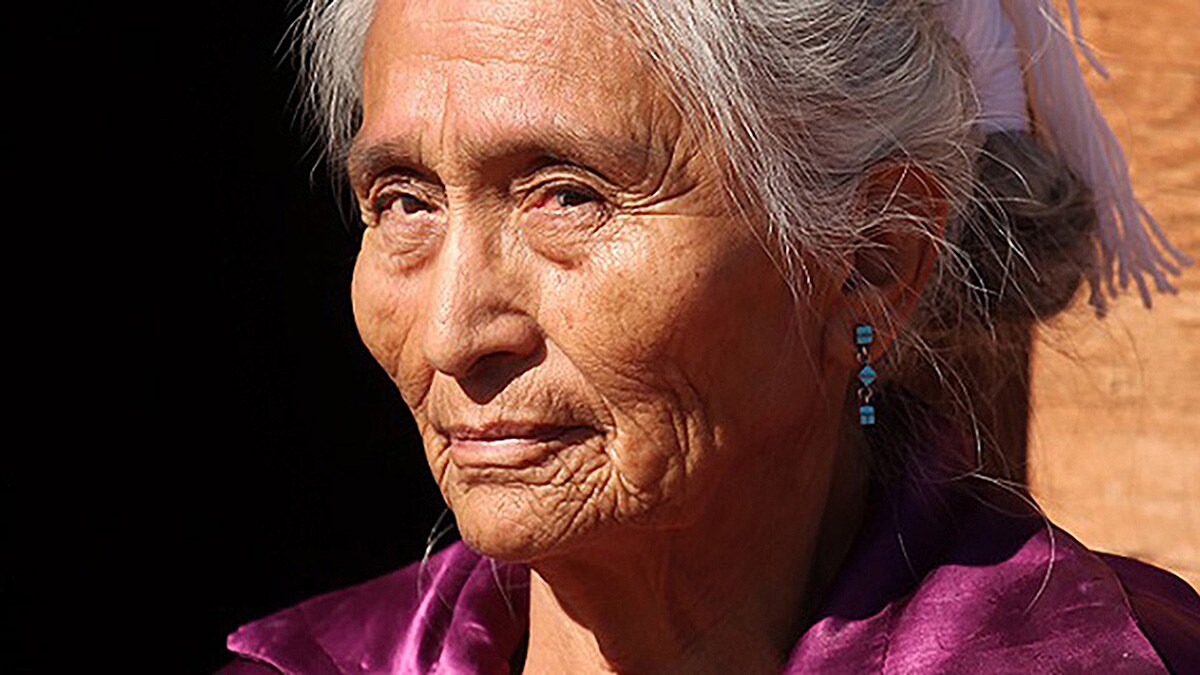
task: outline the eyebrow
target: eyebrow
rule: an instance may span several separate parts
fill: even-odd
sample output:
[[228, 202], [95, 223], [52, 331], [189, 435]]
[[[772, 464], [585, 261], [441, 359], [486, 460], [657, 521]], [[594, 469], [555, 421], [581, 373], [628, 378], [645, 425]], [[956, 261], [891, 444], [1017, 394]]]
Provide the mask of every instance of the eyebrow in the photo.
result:
[[413, 153], [409, 153], [406, 142], [395, 140], [386, 140], [381, 142], [363, 146], [356, 143], [352, 145], [346, 160], [346, 170], [352, 187], [357, 188], [374, 177], [398, 167], [404, 167], [411, 171], [420, 168], [419, 162], [415, 161]]
[[[629, 139], [615, 139], [556, 128], [532, 131], [504, 139], [465, 143], [465, 152], [472, 167], [482, 169], [516, 159], [550, 159], [576, 165], [594, 172], [617, 186], [630, 187], [644, 179], [654, 151], [645, 144]], [[382, 173], [397, 170], [428, 176], [436, 173], [419, 160], [412, 141], [406, 138], [387, 138], [364, 143], [354, 142], [347, 156], [346, 169], [352, 185], [357, 188]]]

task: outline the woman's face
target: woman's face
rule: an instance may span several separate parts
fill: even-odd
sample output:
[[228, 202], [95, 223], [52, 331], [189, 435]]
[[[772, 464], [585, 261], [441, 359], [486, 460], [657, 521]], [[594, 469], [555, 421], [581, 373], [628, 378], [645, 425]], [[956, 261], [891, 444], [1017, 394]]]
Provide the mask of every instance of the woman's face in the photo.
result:
[[820, 349], [822, 319], [812, 304], [798, 309], [784, 281], [747, 225], [733, 216], [708, 148], [671, 104], [658, 81], [639, 63], [623, 32], [596, 16], [584, 1], [379, 1], [364, 56], [364, 118], [348, 166], [367, 227], [352, 284], [355, 315], [363, 340], [400, 389], [420, 428], [430, 466], [467, 542], [498, 558], [532, 560], [641, 529], [682, 527], [711, 511], [729, 477], [785, 447], [793, 453], [810, 427], [835, 423], [827, 414], [816, 420], [825, 372]]

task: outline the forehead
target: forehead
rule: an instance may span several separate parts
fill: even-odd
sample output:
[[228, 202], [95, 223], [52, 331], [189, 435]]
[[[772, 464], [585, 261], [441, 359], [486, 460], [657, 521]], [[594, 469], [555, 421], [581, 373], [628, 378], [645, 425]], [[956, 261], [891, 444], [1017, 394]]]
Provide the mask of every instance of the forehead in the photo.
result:
[[478, 58], [497, 61], [556, 61], [565, 66], [589, 60], [591, 56], [609, 53], [626, 42], [616, 29], [617, 24], [598, 12], [593, 0], [377, 0], [367, 41], [376, 49], [386, 49], [391, 55], [408, 54], [428, 58]]
[[437, 161], [448, 146], [464, 149], [543, 140], [550, 136], [584, 141], [602, 139], [620, 145], [646, 148], [657, 144], [654, 136], [678, 131], [664, 90], [638, 57], [627, 29], [595, 8], [589, 0], [379, 0], [367, 38], [363, 63], [363, 124], [355, 146], [384, 142], [406, 145], [426, 161]]

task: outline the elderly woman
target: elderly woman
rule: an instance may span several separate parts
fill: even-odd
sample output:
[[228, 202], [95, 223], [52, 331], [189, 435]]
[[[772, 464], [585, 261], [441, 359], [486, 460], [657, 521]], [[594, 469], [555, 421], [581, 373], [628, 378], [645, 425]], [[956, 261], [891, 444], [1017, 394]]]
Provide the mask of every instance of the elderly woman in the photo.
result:
[[1024, 492], [984, 472], [1005, 429], [971, 422], [1004, 417], [964, 364], [1005, 358], [1036, 321], [1063, 309], [1086, 277], [1099, 312], [1113, 293], [1113, 271], [1148, 295], [1147, 277], [1169, 291], [1167, 276], [1185, 262], [1131, 198], [1119, 150], [1088, 96], [1056, 13], [1042, 0], [827, 0], [694, 2], [659, 0], [338, 0], [317, 3], [306, 16], [306, 63], [335, 162], [344, 164], [365, 225], [351, 294], [363, 341], [397, 385], [420, 429], [431, 469], [464, 540], [392, 575], [321, 597], [239, 629], [228, 643], [239, 656], [226, 673], [641, 673], [1158, 671], [1196, 667], [1200, 604], [1186, 583], [1139, 562], [1092, 553], [1041, 517]]

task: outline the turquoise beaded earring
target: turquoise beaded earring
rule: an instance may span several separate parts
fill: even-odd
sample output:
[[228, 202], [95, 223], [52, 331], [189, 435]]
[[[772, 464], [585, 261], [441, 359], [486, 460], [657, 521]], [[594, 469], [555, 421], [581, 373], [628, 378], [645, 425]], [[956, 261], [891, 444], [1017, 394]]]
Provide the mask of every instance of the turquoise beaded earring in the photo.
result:
[[870, 364], [869, 346], [874, 342], [874, 334], [873, 327], [868, 324], [860, 324], [855, 327], [855, 341], [860, 369], [857, 376], [861, 386], [858, 388], [859, 416], [861, 427], [874, 426], [876, 417], [874, 405], [872, 403], [874, 392], [872, 385], [877, 380], [877, 373]]

